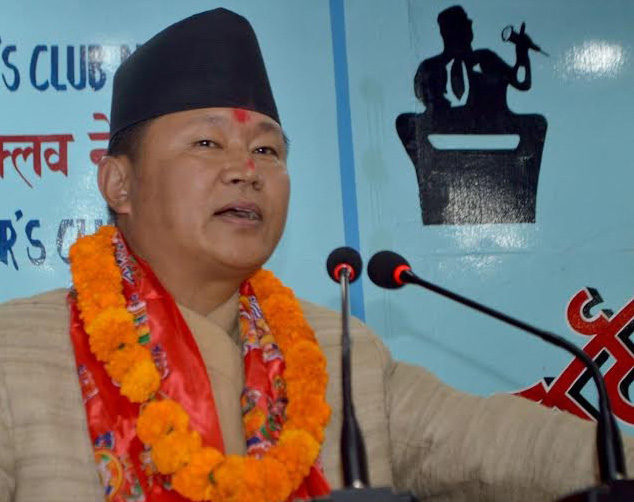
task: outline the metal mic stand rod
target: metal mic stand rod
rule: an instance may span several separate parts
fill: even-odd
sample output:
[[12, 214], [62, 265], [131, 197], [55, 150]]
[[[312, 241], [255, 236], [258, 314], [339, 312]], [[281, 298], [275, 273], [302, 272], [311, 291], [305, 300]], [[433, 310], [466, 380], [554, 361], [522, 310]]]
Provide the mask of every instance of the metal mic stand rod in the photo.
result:
[[576, 346], [562, 337], [537, 328], [486, 306], [429, 282], [419, 277], [410, 270], [404, 270], [401, 275], [401, 279], [405, 282], [414, 283], [513, 326], [528, 332], [571, 353], [582, 361], [590, 371], [598, 391], [599, 412], [602, 419], [598, 422], [597, 435], [597, 445], [599, 456], [599, 464], [601, 481], [606, 484], [612, 484], [620, 478], [626, 476], [622, 443], [617, 424], [612, 413], [610, 403], [603, 379], [596, 363], [584, 352]]
[[342, 298], [342, 386], [343, 418], [340, 449], [343, 463], [344, 484], [347, 488], [360, 489], [368, 485], [367, 461], [364, 442], [355, 416], [352, 395], [351, 370], [351, 343], [349, 329], [349, 284], [350, 270], [345, 267], [341, 270], [340, 279]]

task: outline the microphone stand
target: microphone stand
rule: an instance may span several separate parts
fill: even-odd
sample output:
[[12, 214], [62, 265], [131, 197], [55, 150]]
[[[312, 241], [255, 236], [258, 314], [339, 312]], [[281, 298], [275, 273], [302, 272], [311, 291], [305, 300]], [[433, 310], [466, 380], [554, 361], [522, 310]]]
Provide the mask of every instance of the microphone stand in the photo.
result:
[[329, 498], [321, 498], [317, 500], [324, 502], [330, 501], [335, 502], [417, 502], [411, 494], [395, 494], [391, 488], [369, 488], [367, 465], [367, 459], [363, 437], [355, 415], [352, 396], [351, 367], [351, 343], [349, 329], [349, 293], [350, 271], [349, 267], [342, 267], [339, 279], [342, 297], [342, 385], [343, 419], [340, 448], [343, 466], [344, 482], [345, 489], [333, 491]]
[[560, 499], [560, 502], [630, 502], [634, 500], [634, 481], [625, 479], [626, 473], [622, 441], [616, 421], [612, 412], [608, 395], [603, 378], [597, 365], [588, 355], [576, 346], [562, 337], [537, 328], [462, 296], [422, 279], [415, 274], [408, 267], [400, 272], [400, 281], [416, 284], [511, 325], [528, 332], [569, 352], [581, 360], [589, 369], [598, 391], [599, 417], [597, 425], [597, 447], [601, 485], [580, 491]]
[[355, 415], [352, 396], [351, 371], [351, 343], [349, 331], [349, 286], [350, 270], [345, 266], [340, 272], [340, 281], [342, 300], [342, 356], [342, 386], [343, 418], [340, 447], [343, 464], [344, 483], [346, 487], [351, 487], [355, 489], [361, 489], [368, 485], [367, 460], [364, 441]]

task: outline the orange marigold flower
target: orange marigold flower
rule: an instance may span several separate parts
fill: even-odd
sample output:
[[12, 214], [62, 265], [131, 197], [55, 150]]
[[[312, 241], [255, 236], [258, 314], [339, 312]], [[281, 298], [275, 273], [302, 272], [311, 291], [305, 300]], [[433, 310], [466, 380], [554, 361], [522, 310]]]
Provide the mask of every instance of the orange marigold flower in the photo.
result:
[[[69, 255], [71, 263], [71, 270], [75, 287], [78, 293], [78, 302], [81, 312], [81, 316], [85, 323], [93, 322], [96, 308], [123, 307], [125, 302], [121, 294], [121, 283], [120, 274], [113, 255], [113, 249], [112, 238], [116, 229], [112, 227], [102, 227], [97, 234], [80, 239], [71, 247]], [[98, 294], [107, 291], [111, 292], [105, 296]]]
[[193, 452], [201, 449], [201, 439], [199, 433], [195, 431], [174, 431], [161, 437], [152, 447], [152, 459], [159, 472], [163, 474], [171, 474], [182, 467], [189, 463]]
[[[111, 288], [106, 288], [102, 291], [95, 290], [94, 299], [95, 303], [99, 308], [104, 309], [116, 307], [125, 308], [125, 302], [120, 292], [113, 287], [109, 287]], [[116, 284], [119, 286], [119, 283]]]
[[228, 502], [261, 502], [264, 498], [264, 489], [265, 485], [264, 480], [259, 471], [259, 461], [251, 457], [243, 457], [235, 455], [229, 455], [225, 460], [213, 473], [215, 479], [219, 494], [222, 500]]
[[88, 324], [94, 320], [101, 310], [101, 309], [93, 304], [85, 305], [82, 307], [78, 302], [80, 309], [80, 317], [85, 325]]
[[296, 343], [307, 338], [306, 332], [303, 330], [295, 330], [289, 329], [281, 336], [276, 335], [276, 342], [284, 354]]
[[325, 395], [325, 384], [327, 381], [327, 375], [324, 375], [310, 380], [304, 379], [300, 379], [296, 380], [288, 377], [285, 375], [287, 382], [287, 396], [292, 400], [297, 398], [298, 396], [307, 395], [312, 398], [318, 397], [323, 400]]
[[153, 401], [142, 407], [136, 425], [137, 434], [140, 440], [146, 444], [153, 445], [163, 436], [172, 431], [183, 432], [187, 431], [189, 424], [189, 416], [183, 407], [176, 401], [169, 399], [158, 401]]
[[296, 381], [288, 378], [287, 391], [287, 396], [290, 401], [302, 400], [308, 403], [319, 401], [325, 401], [324, 383], [326, 379], [325, 377], [316, 381]]
[[78, 293], [78, 305], [80, 309], [80, 316], [85, 326], [91, 324], [100, 312], [106, 309], [113, 308], [125, 309], [125, 302], [121, 294], [114, 291], [99, 291], [98, 288], [89, 287], [86, 289], [95, 289], [94, 294], [87, 298], [82, 292], [82, 288], [77, 287]]
[[120, 390], [121, 394], [127, 397], [130, 401], [138, 403], [148, 400], [158, 389], [160, 385], [160, 375], [153, 361], [143, 360], [135, 364], [126, 374], [122, 380]]
[[264, 500], [267, 502], [278, 502], [285, 501], [291, 493], [292, 487], [283, 465], [274, 458], [264, 457], [259, 462], [258, 470], [261, 474], [264, 480]]
[[246, 492], [240, 500], [243, 500], [247, 502], [259, 502], [264, 500], [265, 486], [265, 479], [260, 470], [260, 466], [261, 462], [256, 458], [248, 456], [244, 458], [244, 487]]
[[301, 308], [298, 301], [293, 297], [277, 294], [273, 294], [259, 303], [265, 314], [268, 314], [267, 321], [270, 325], [280, 323], [278, 327], [284, 329], [287, 327], [300, 328], [309, 327], [302, 314]]
[[292, 295], [292, 290], [284, 286], [281, 281], [279, 281], [271, 271], [265, 269], [261, 269], [249, 279], [249, 281], [259, 301], [263, 300], [273, 294], [281, 294]]
[[213, 472], [213, 479], [218, 489], [218, 493], [222, 500], [233, 500], [238, 501], [245, 491], [244, 483], [240, 482], [244, 479], [245, 468], [244, 463], [245, 457], [234, 455], [228, 455], [225, 459]]
[[323, 378], [326, 374], [326, 360], [317, 343], [309, 341], [303, 340], [296, 343], [285, 352], [285, 359], [288, 359], [287, 368], [285, 374], [287, 378], [298, 378], [307, 381]]
[[100, 361], [107, 361], [112, 354], [114, 350], [125, 344], [131, 344], [136, 342], [136, 336], [134, 324], [131, 314], [124, 308], [112, 308], [103, 311], [89, 324], [84, 327], [89, 336], [90, 349]]
[[221, 463], [224, 457], [219, 451], [213, 448], [206, 447], [200, 449], [192, 454], [189, 464], [177, 471], [172, 477], [172, 485], [175, 490], [182, 495], [193, 500], [214, 500], [218, 499], [215, 484], [212, 484], [210, 475], [215, 468]]
[[324, 429], [330, 417], [330, 409], [325, 399], [325, 390], [327, 382], [327, 374], [325, 368], [325, 359], [315, 342], [301, 341], [293, 345], [285, 355], [287, 364], [284, 376], [287, 386], [287, 394], [289, 401], [286, 411], [288, 427], [304, 429], [320, 442], [324, 440]]
[[330, 418], [331, 410], [328, 404], [323, 401], [318, 401], [312, 402], [307, 405], [303, 402], [291, 401], [287, 409], [287, 417], [286, 427], [300, 429], [304, 430], [319, 442], [323, 442], [324, 436], [324, 429]]
[[279, 295], [273, 295], [260, 304], [267, 322], [269, 326], [275, 335], [276, 340], [283, 349], [289, 347], [296, 340], [303, 339], [314, 340], [314, 333], [303, 317], [300, 306], [295, 300]]
[[282, 463], [287, 471], [293, 490], [298, 487], [302, 480], [309, 472], [310, 468], [315, 461], [319, 452], [319, 443], [308, 433], [301, 430], [285, 428], [280, 436], [278, 443], [269, 450], [268, 455]]
[[117, 350], [112, 353], [109, 360], [106, 364], [106, 371], [111, 378], [117, 382], [121, 381], [125, 375], [132, 367], [136, 363], [142, 360], [152, 360], [152, 356], [148, 349], [136, 343], [132, 344], [128, 344]]
[[97, 235], [111, 242], [116, 232], [116, 227], [115, 227], [111, 225], [104, 225], [99, 228], [96, 234]]

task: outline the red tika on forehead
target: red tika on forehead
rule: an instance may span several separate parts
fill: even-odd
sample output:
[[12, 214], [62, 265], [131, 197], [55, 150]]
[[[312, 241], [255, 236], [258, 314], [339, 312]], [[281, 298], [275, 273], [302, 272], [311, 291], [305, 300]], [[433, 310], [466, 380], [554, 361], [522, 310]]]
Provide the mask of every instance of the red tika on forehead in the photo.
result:
[[237, 109], [233, 109], [233, 114], [235, 119], [240, 123], [244, 123], [250, 120], [251, 116], [251, 112], [247, 110], [241, 109], [235, 108]]
[[248, 159], [246, 164], [248, 169], [252, 171], [255, 170], [255, 164], [254, 160], [250, 158], [251, 159]]

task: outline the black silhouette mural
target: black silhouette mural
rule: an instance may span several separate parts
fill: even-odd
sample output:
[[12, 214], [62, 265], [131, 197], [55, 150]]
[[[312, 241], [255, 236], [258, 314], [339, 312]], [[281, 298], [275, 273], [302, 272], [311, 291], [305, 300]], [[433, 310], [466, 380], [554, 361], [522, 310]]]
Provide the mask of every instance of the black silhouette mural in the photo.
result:
[[[531, 88], [531, 67], [528, 53], [530, 49], [542, 52], [525, 33], [525, 25], [517, 32], [510, 26], [503, 30], [502, 38], [516, 44], [516, 64], [512, 67], [489, 49], [472, 49], [472, 21], [461, 6], [452, 6], [438, 14], [438, 22], [445, 49], [439, 54], [421, 62], [414, 80], [415, 94], [427, 107], [422, 114], [407, 113], [399, 115], [396, 121], [397, 132], [415, 167], [418, 182], [423, 224], [534, 223], [538, 178], [547, 125], [546, 119], [540, 115], [518, 115], [508, 108], [506, 96], [508, 85], [525, 92]], [[445, 149], [434, 146], [429, 139], [434, 135], [518, 135], [518, 146], [505, 149]]]

